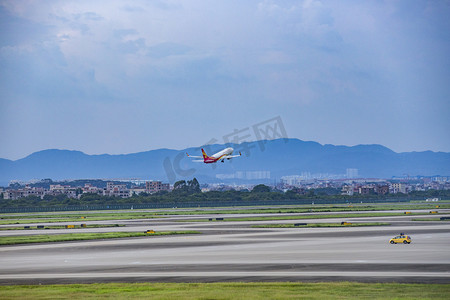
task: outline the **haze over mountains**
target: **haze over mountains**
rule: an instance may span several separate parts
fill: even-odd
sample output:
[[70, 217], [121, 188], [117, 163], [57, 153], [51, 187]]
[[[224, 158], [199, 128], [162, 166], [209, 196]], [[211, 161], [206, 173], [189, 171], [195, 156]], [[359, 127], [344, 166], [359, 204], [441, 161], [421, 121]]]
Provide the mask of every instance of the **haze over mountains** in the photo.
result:
[[198, 178], [200, 182], [231, 182], [240, 183], [252, 181], [273, 181], [287, 175], [299, 175], [305, 172], [312, 174], [345, 174], [348, 168], [358, 169], [359, 176], [369, 178], [388, 178], [407, 175], [416, 176], [450, 175], [450, 153], [429, 151], [397, 153], [381, 145], [336, 146], [303, 141], [296, 139], [278, 139], [274, 140], [225, 145], [209, 145], [204, 147], [209, 156], [229, 145], [235, 149], [235, 154], [242, 151], [242, 157], [227, 161], [209, 165], [194, 162], [186, 156], [186, 152], [192, 155], [201, 155], [200, 147], [179, 150], [167, 149], [160, 149], [137, 153], [121, 155], [87, 155], [80, 151], [58, 150], [53, 149], [36, 152], [24, 158], [14, 161], [0, 158], [0, 186], [7, 186], [10, 180], [25, 180], [51, 178], [52, 180], [98, 178], [108, 179], [119, 178], [135, 178], [151, 180], [159, 180], [172, 183], [176, 180]]

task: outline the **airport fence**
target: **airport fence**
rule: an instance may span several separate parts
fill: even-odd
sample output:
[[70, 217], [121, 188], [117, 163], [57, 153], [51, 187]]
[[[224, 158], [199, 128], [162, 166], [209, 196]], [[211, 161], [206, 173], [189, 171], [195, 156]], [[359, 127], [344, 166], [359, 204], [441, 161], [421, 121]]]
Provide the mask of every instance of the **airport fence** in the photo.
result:
[[0, 208], [0, 213], [15, 213], [38, 212], [76, 211], [109, 210], [121, 210], [144, 209], [187, 208], [223, 207], [250, 206], [267, 206], [290, 205], [300, 205], [333, 204], [378, 203], [404, 203], [419, 200], [425, 200], [422, 198], [412, 198], [407, 197], [403, 198], [369, 199], [360, 198], [362, 199], [303, 199], [281, 200], [269, 200], [249, 201], [235, 200], [213, 201], [201, 201], [191, 202], [177, 201], [156, 203], [138, 204], [131, 203], [127, 204], [107, 205], [79, 205], [71, 206], [49, 207], [31, 207], [9, 208]]

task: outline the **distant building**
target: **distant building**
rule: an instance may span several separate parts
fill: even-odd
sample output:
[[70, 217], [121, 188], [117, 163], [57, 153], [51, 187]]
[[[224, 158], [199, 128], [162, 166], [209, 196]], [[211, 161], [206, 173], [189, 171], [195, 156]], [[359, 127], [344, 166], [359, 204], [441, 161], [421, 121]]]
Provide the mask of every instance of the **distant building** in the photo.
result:
[[167, 183], [163, 183], [160, 181], [148, 181], [146, 182], [146, 186], [145, 188], [146, 192], [150, 194], [155, 193], [162, 191], [169, 191], [170, 189], [170, 185]]
[[353, 178], [357, 178], [359, 177], [358, 170], [359, 169], [353, 168], [347, 168], [346, 171], [346, 176], [348, 179]]
[[270, 171], [247, 171], [246, 174], [246, 179], [250, 180], [261, 179], [270, 179]]
[[289, 186], [294, 186], [299, 184], [302, 179], [299, 175], [293, 175], [289, 176], [282, 176], [280, 180], [281, 182], [282, 183]]
[[439, 201], [439, 198], [428, 198], [427, 197], [426, 202], [435, 202]]
[[305, 180], [306, 181], [312, 179], [313, 179], [313, 177], [310, 172], [301, 172], [301, 175], [296, 175], [282, 176], [280, 180], [282, 184], [290, 186], [299, 186], [303, 184]]
[[95, 186], [92, 186], [92, 184], [84, 184], [86, 185], [82, 188], [82, 192], [85, 193], [91, 193], [98, 194], [103, 192], [103, 189], [99, 188]]
[[25, 188], [16, 190], [9, 189], [4, 191], [3, 194], [3, 198], [6, 200], [15, 200], [23, 197], [34, 196], [40, 197], [42, 199], [46, 192], [43, 188], [29, 187], [28, 184]]
[[63, 186], [59, 184], [55, 185], [50, 185], [50, 191], [54, 192], [58, 192], [63, 193], [66, 188], [68, 188], [68, 186]]
[[240, 179], [252, 180], [259, 179], [270, 179], [270, 171], [237, 171], [234, 173], [229, 173], [221, 174], [223, 173], [216, 174], [216, 178], [223, 180], [228, 179], [235, 179], [233, 178]]
[[358, 186], [350, 185], [343, 185], [341, 191], [341, 195], [346, 195], [351, 196], [355, 194], [355, 193], [359, 193], [359, 188]]
[[133, 194], [140, 195], [138, 194], [144, 193], [146, 192], [146, 188], [142, 187], [132, 187], [130, 190], [130, 196], [133, 196]]
[[393, 193], [402, 193], [407, 194], [409, 191], [409, 189], [407, 185], [403, 183], [392, 183], [390, 188], [390, 192]]
[[360, 187], [359, 188], [359, 194], [363, 195], [374, 194], [375, 192], [375, 187], [372, 185], [364, 185]]
[[69, 186], [65, 186], [58, 184], [56, 185], [50, 185], [50, 191], [49, 191], [44, 194], [55, 196], [64, 194], [65, 195], [69, 198], [77, 198], [77, 189], [79, 188]]
[[24, 189], [20, 189], [18, 190], [7, 190], [3, 192], [3, 196], [5, 200], [15, 200], [24, 197], [28, 196], [27, 195], [26, 191]]
[[104, 190], [103, 195], [108, 196], [112, 196], [124, 198], [130, 197], [130, 191], [126, 186], [126, 184], [116, 184], [112, 182], [108, 182], [107, 185], [106, 189]]
[[367, 195], [372, 194], [384, 195], [389, 193], [389, 186], [386, 184], [378, 185], [372, 184], [368, 184], [364, 185], [356, 184], [357, 185], [351, 184], [353, 185], [343, 185], [341, 189], [341, 195], [347, 195], [351, 196], [355, 194]]
[[376, 185], [375, 188], [375, 193], [379, 195], [385, 195], [389, 193], [389, 185], [385, 184], [386, 185]]

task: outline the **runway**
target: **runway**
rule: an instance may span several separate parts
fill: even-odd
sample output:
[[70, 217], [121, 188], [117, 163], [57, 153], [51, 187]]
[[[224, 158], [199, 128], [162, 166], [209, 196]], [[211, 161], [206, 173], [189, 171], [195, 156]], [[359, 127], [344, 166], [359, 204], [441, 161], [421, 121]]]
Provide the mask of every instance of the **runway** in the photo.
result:
[[[100, 221], [104, 223], [122, 223], [127, 227], [84, 229], [92, 232], [121, 231], [143, 231], [150, 228], [156, 231], [197, 230], [200, 234], [85, 241], [45, 244], [30, 244], [0, 247], [0, 284], [31, 284], [117, 282], [212, 282], [235, 281], [336, 281], [433, 283], [450, 283], [450, 222], [411, 221], [418, 216], [354, 218], [351, 222], [390, 222], [391, 226], [333, 228], [251, 228], [254, 224], [311, 222], [338, 222], [346, 220], [341, 218], [322, 220], [295, 220], [246, 222], [193, 222], [195, 215], [154, 219], [119, 221]], [[388, 243], [389, 239], [402, 231], [413, 237], [410, 245], [392, 245]], [[47, 230], [43, 233], [68, 233], [74, 230]], [[11, 235], [11, 231], [1, 231], [0, 235]]]

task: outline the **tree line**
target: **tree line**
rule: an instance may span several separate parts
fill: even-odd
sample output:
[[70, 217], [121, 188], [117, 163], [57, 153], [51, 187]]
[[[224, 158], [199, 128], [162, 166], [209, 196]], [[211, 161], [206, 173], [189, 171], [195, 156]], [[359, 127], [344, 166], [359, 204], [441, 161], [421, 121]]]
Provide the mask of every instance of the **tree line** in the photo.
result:
[[297, 189], [289, 190], [285, 192], [277, 190], [263, 184], [257, 185], [251, 190], [242, 190], [212, 191], [202, 192], [198, 181], [195, 179], [187, 181], [182, 180], [175, 183], [172, 192], [164, 191], [152, 194], [143, 193], [135, 194], [128, 198], [124, 198], [88, 193], [82, 194], [80, 199], [70, 198], [63, 194], [57, 195], [46, 195], [42, 198], [35, 196], [30, 196], [14, 200], [0, 199], [0, 208], [43, 207], [60, 207], [69, 206], [102, 205], [141, 204], [175, 203], [182, 202], [231, 202], [250, 201], [254, 202], [272, 200], [303, 200], [314, 201], [314, 199], [337, 200], [347, 200], [350, 202], [365, 199], [382, 200], [388, 198], [403, 198], [418, 199], [433, 198], [450, 199], [450, 190], [441, 190], [415, 191], [408, 194], [396, 193], [398, 194], [378, 195], [373, 194], [367, 195], [340, 195], [340, 190], [332, 188], [316, 189], [310, 189], [305, 191], [301, 191]]

